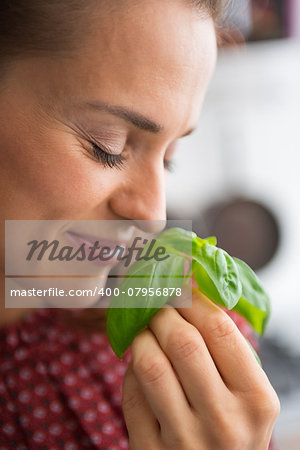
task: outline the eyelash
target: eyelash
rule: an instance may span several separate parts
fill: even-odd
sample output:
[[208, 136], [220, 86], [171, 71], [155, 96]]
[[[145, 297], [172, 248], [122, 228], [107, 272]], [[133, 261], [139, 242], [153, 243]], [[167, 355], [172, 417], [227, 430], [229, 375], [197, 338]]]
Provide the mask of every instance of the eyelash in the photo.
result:
[[96, 160], [101, 162], [102, 163], [104, 167], [115, 168], [120, 168], [122, 167], [124, 163], [124, 159], [122, 155], [120, 154], [116, 154], [116, 155], [109, 153], [94, 143], [92, 143], [93, 156], [94, 156]]
[[[119, 169], [123, 166], [125, 161], [123, 156], [120, 154], [116, 154], [116, 155], [109, 153], [94, 143], [90, 143], [92, 144], [92, 149], [94, 158], [102, 163], [104, 167], [115, 168]], [[173, 172], [174, 170], [174, 165], [172, 160], [164, 160], [164, 168], [169, 172]]]

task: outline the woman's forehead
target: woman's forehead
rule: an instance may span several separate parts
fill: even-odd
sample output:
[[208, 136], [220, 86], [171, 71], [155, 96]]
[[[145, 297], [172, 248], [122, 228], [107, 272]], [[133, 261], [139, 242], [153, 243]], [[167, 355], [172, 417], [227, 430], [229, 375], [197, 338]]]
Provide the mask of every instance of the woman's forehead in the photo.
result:
[[[82, 77], [86, 76], [85, 87], [96, 100], [100, 94], [109, 96], [101, 100], [134, 107], [137, 102], [141, 105], [144, 100], [146, 109], [160, 105], [162, 115], [169, 114], [169, 110], [175, 107], [185, 109], [188, 102], [190, 108], [200, 103], [207, 86], [214, 67], [216, 55], [216, 43], [214, 25], [212, 19], [198, 16], [182, 2], [172, 2], [146, 1], [128, 10], [119, 11], [105, 18], [99, 19], [98, 25], [94, 17], [92, 29], [87, 35], [78, 59], [77, 80], [82, 85]], [[148, 111], [147, 115], [157, 115], [157, 111]]]
[[181, 68], [188, 68], [192, 69], [209, 64], [215, 56], [216, 43], [214, 25], [213, 21], [208, 15], [200, 17], [185, 2], [177, 1], [148, 0], [144, 2], [140, 2], [133, 7], [126, 9], [122, 8], [107, 14], [95, 14], [91, 20], [82, 49], [95, 63], [105, 60], [108, 65], [116, 67], [125, 65], [127, 70], [130, 69], [130, 64], [135, 64], [134, 70], [145, 65], [154, 66], [156, 71], [170, 69], [170, 72], [179, 72]]
[[22, 68], [22, 80], [26, 76], [37, 93], [56, 109], [69, 109], [75, 104], [90, 102], [99, 102], [126, 107], [154, 120], [162, 125], [165, 129], [181, 135], [196, 124], [202, 101], [215, 64], [216, 52], [216, 41], [213, 21], [209, 18], [199, 18], [184, 3], [154, 0], [143, 2], [128, 10], [93, 16], [77, 52], [68, 58], [35, 59], [34, 64], [28, 62], [27, 67]]

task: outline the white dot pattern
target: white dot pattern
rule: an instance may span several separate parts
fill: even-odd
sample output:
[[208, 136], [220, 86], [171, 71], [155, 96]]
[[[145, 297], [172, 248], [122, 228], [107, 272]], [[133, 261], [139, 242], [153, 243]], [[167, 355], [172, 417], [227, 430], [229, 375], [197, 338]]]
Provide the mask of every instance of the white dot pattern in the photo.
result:
[[[113, 353], [105, 333], [84, 334], [78, 330], [71, 330], [60, 320], [57, 311], [53, 309], [47, 310], [43, 309], [30, 314], [21, 323], [10, 325], [0, 331], [0, 450], [82, 450], [124, 450], [129, 449], [128, 437], [121, 406], [123, 377], [131, 357], [127, 352], [122, 362]], [[257, 342], [250, 328], [241, 316], [231, 311], [229, 314], [243, 333], [257, 350]]]
[[37, 311], [28, 315], [24, 321], [17, 324], [10, 325], [0, 331], [0, 450], [34, 450], [129, 449], [128, 438], [121, 407], [122, 387], [123, 377], [130, 359], [128, 352], [121, 362], [112, 352], [106, 335], [102, 333], [85, 334], [78, 330], [71, 330], [59, 318], [58, 312], [53, 309]]

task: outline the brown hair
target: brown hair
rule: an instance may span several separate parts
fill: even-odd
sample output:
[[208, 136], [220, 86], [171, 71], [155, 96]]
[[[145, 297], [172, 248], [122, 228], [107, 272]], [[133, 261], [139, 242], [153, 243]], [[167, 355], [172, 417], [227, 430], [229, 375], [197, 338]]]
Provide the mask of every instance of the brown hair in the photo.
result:
[[[1, 0], [0, 5], [0, 58], [4, 56], [9, 57], [25, 54], [34, 54], [47, 52], [64, 53], [74, 47], [85, 27], [87, 18], [91, 16], [92, 12], [97, 8], [101, 7], [102, 10], [114, 9], [118, 9], [121, 0], [115, 0], [115, 2], [103, 0]], [[187, 1], [200, 12], [204, 12], [210, 14], [215, 20], [219, 14], [222, 3], [222, 0], [183, 0]]]

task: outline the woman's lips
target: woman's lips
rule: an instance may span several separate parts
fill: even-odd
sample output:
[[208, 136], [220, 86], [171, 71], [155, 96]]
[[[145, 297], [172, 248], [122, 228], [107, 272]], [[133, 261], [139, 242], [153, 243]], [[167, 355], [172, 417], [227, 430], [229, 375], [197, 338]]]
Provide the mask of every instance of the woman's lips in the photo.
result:
[[[93, 236], [79, 233], [71, 231], [66, 231], [64, 234], [72, 244], [79, 248], [84, 244], [86, 257], [86, 261], [97, 265], [104, 266], [113, 266], [117, 264], [122, 256], [124, 256], [127, 247], [127, 243], [118, 241], [114, 241]], [[93, 248], [97, 242], [97, 247], [94, 252], [93, 259], [89, 260], [88, 258], [91, 251], [90, 247]], [[99, 254], [100, 250], [105, 247], [111, 250], [105, 252], [102, 258], [97, 257]]]

